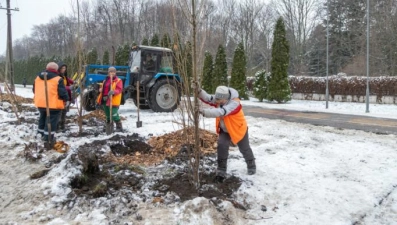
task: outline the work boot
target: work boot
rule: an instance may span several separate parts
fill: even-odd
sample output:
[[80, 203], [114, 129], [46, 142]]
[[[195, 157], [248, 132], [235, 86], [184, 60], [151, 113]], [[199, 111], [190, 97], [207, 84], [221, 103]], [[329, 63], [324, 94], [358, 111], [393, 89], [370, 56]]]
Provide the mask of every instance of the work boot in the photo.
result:
[[217, 159], [218, 165], [216, 173], [215, 181], [219, 183], [222, 183], [226, 177], [227, 165], [227, 159], [220, 159], [222, 160], [218, 160]]
[[251, 159], [253, 160], [248, 160], [246, 161], [247, 165], [247, 169], [248, 175], [252, 175], [256, 173], [256, 168], [255, 159]]
[[[45, 135], [41, 137], [41, 140], [45, 142], [47, 141], [48, 143], [48, 135]], [[56, 139], [53, 133], [51, 136], [51, 138], [52, 142], [56, 141]]]
[[121, 121], [117, 121], [115, 122], [116, 124], [116, 132], [122, 132], [122, 130], [123, 130]]

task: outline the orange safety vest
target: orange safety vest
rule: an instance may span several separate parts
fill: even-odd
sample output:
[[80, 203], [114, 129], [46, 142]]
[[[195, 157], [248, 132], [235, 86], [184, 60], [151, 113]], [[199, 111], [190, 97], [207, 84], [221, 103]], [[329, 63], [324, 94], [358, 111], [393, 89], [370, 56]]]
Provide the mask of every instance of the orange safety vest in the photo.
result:
[[[236, 144], [243, 139], [247, 131], [247, 123], [245, 119], [241, 104], [240, 105], [236, 112], [232, 112], [232, 113], [225, 116], [223, 116], [224, 123], [234, 145], [235, 144]], [[220, 132], [220, 123], [221, 117], [217, 117], [216, 120], [216, 130], [219, 135]], [[240, 98], [235, 98], [232, 100], [240, 102]]]
[[[49, 109], [60, 109], [58, 110], [64, 109], [64, 101], [60, 99], [59, 100], [58, 89], [58, 84], [61, 77], [57, 76], [53, 78], [48, 80], [47, 81], [48, 105]], [[45, 85], [45, 81], [43, 80], [39, 77], [38, 76], [35, 80], [34, 101], [35, 106], [39, 108], [46, 108], [47, 104], [46, 105]]]
[[[112, 105], [113, 107], [117, 107], [120, 106], [121, 100], [121, 93], [117, 94], [112, 96]], [[117, 78], [112, 81], [112, 90], [115, 90], [118, 82], [122, 82], [122, 80], [118, 78]], [[97, 102], [100, 106], [102, 100], [102, 96], [103, 92], [100, 92], [100, 93], [97, 98]], [[106, 103], [107, 106], [109, 106], [109, 98]], [[104, 82], [107, 80], [104, 80], [102, 84], [102, 89], [104, 85]]]

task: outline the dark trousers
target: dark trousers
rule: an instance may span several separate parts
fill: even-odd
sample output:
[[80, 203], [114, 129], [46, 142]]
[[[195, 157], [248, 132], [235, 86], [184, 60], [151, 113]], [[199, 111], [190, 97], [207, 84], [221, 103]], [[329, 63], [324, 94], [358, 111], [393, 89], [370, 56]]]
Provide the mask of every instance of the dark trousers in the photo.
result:
[[[225, 132], [221, 130], [218, 140], [217, 154], [218, 160], [227, 160], [229, 153], [229, 148], [231, 140], [230, 134]], [[255, 159], [251, 148], [249, 144], [249, 141], [248, 128], [245, 135], [241, 141], [237, 143], [237, 145], [244, 158], [246, 161], [253, 160]]]
[[[49, 133], [48, 128], [48, 124], [46, 112], [46, 109], [40, 108], [39, 109], [39, 114], [40, 112], [39, 118], [38, 129], [38, 133], [42, 134], [44, 140], [48, 140], [48, 135]], [[57, 127], [60, 115], [61, 110], [50, 110], [50, 121], [49, 121], [51, 125], [51, 137], [53, 138], [55, 132]]]
[[69, 110], [70, 109], [66, 108], [62, 110], [60, 110], [60, 117], [58, 127], [58, 129], [64, 129], [65, 127], [66, 115]]

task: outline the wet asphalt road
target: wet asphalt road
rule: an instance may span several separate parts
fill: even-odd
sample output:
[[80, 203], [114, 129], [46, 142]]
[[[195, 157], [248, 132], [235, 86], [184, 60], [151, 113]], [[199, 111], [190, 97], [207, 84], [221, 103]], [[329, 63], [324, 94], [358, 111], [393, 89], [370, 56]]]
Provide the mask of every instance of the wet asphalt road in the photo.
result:
[[244, 106], [244, 111], [245, 115], [249, 116], [258, 117], [262, 117], [270, 119], [278, 119], [287, 121], [291, 122], [304, 123], [321, 126], [329, 126], [344, 129], [352, 129], [375, 133], [378, 134], [397, 134], [397, 119], [392, 119], [380, 118], [364, 116], [329, 113], [306, 111], [300, 111], [277, 109], [268, 109], [259, 107], [249, 106]]

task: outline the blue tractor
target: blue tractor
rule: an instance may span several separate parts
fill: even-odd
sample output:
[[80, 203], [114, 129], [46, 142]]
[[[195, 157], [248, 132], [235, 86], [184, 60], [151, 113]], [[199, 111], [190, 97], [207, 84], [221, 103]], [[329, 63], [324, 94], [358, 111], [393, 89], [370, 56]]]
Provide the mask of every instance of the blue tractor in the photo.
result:
[[[140, 45], [138, 46], [133, 46], [130, 53], [129, 62], [129, 66], [113, 66], [116, 68], [118, 77], [123, 80], [123, 84], [122, 105], [127, 98], [132, 98], [136, 106], [142, 109], [151, 109], [155, 112], [173, 112], [178, 106], [180, 102], [181, 90], [181, 78], [178, 74], [174, 73], [174, 59], [172, 50], [167, 48], [147, 46]], [[87, 65], [85, 69], [85, 75], [83, 79], [83, 83], [86, 88], [83, 94], [83, 100], [82, 105], [86, 111], [92, 111], [96, 109], [96, 99], [99, 93], [99, 87], [107, 75], [107, 70], [111, 65]]]

